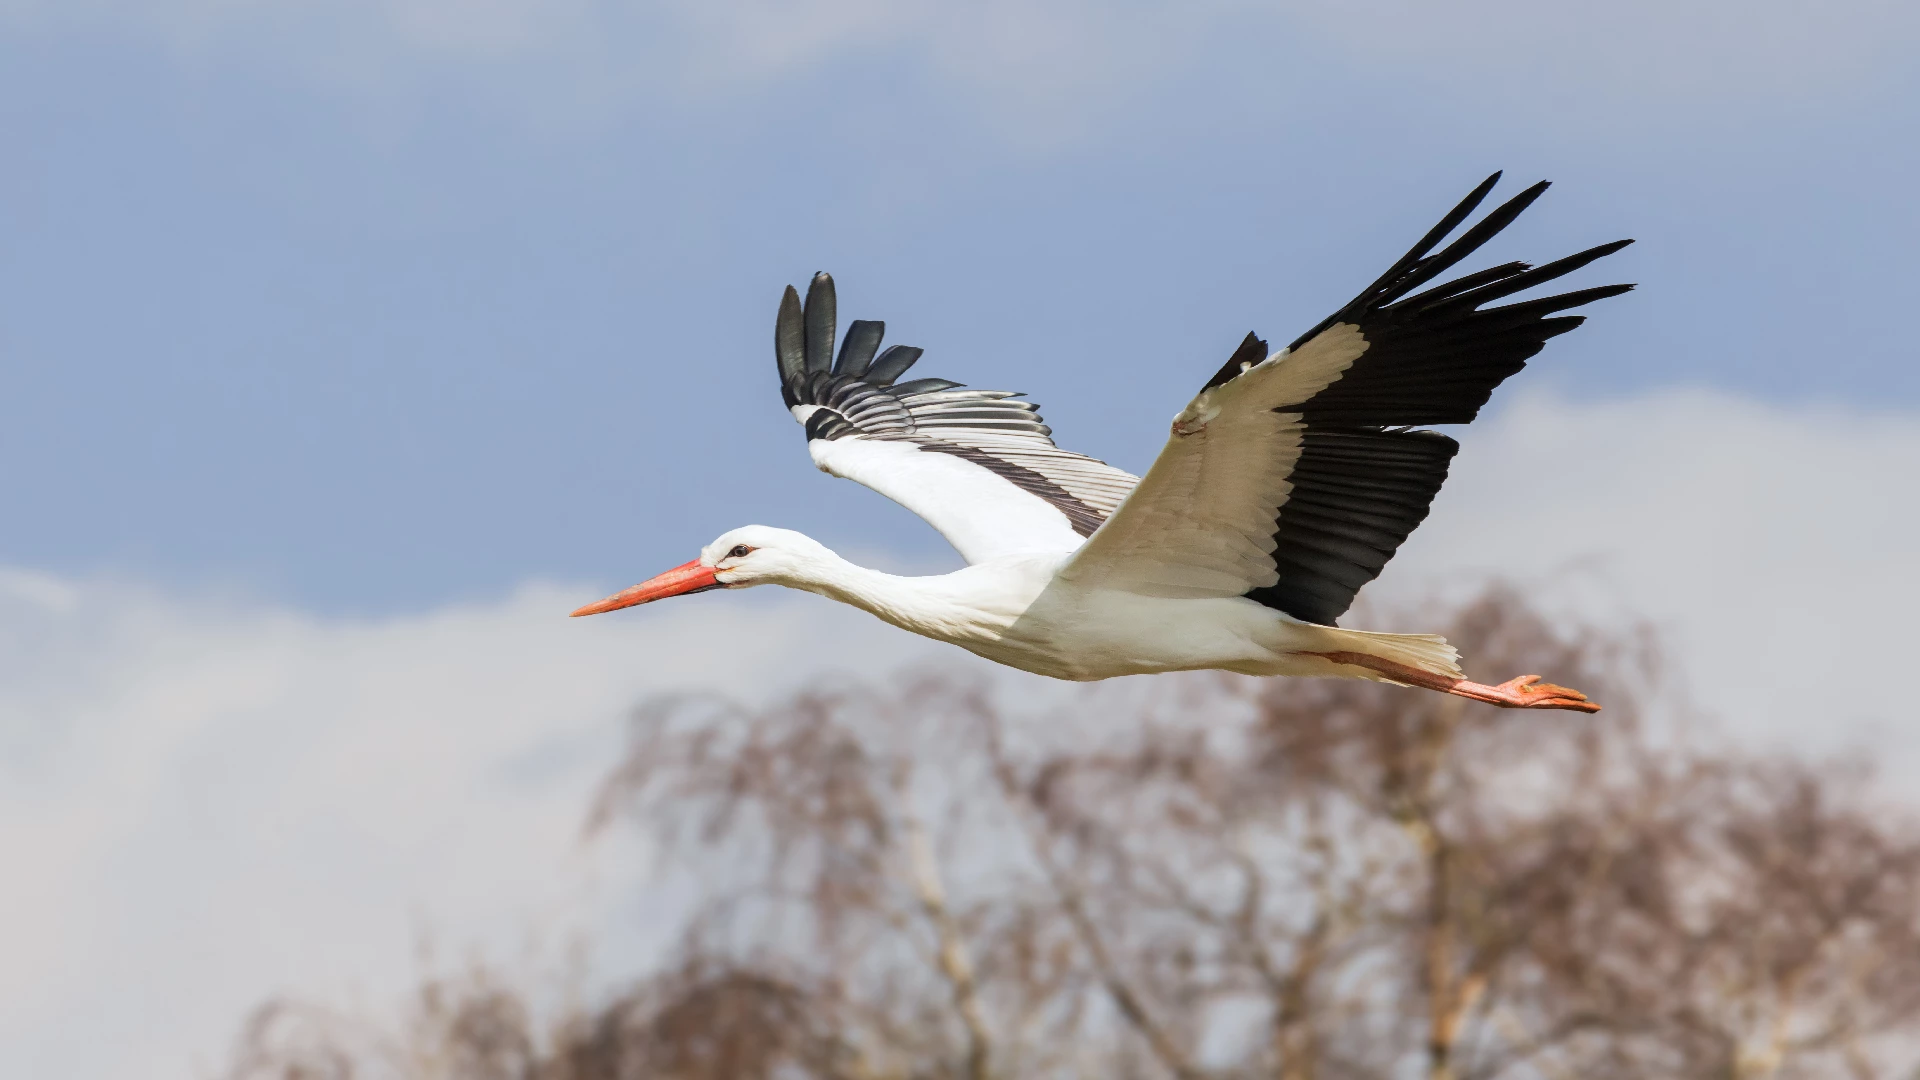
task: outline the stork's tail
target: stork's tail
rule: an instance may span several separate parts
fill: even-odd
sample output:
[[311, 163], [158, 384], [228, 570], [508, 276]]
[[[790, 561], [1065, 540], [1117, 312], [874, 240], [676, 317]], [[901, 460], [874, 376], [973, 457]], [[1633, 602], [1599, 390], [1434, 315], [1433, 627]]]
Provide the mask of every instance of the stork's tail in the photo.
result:
[[[1456, 680], [1464, 677], [1458, 663], [1458, 653], [1442, 636], [1427, 634], [1389, 634], [1325, 627], [1322, 631], [1337, 644], [1330, 652], [1360, 653], [1445, 679]], [[1376, 672], [1346, 665], [1340, 674], [1405, 685], [1409, 684]]]

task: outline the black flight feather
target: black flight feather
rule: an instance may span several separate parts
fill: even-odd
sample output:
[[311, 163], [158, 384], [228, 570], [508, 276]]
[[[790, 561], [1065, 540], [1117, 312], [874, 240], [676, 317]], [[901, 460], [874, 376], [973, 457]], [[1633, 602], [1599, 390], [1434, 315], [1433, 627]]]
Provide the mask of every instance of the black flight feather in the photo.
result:
[[[785, 290], [776, 321], [776, 358], [783, 391], [803, 375], [806, 369], [804, 316], [797, 291], [790, 284]], [[797, 403], [787, 391], [786, 404], [790, 408]]]
[[[1423, 289], [1493, 238], [1547, 190], [1546, 181], [1534, 185], [1495, 209], [1437, 252], [1433, 250], [1472, 215], [1501, 176], [1497, 173], [1480, 184], [1379, 279], [1288, 347], [1295, 351], [1335, 325], [1352, 324], [1366, 344], [1365, 350], [1340, 377], [1304, 402], [1277, 410], [1299, 415], [1304, 429], [1289, 493], [1276, 513], [1273, 557], [1280, 580], [1245, 595], [1302, 620], [1330, 624], [1347, 610], [1359, 588], [1376, 577], [1412, 529], [1425, 519], [1458, 445], [1444, 434], [1410, 429], [1413, 425], [1470, 423], [1500, 383], [1521, 369], [1552, 338], [1580, 326], [1584, 316], [1556, 314], [1629, 291], [1630, 285], [1599, 286], [1489, 308], [1485, 305], [1564, 276], [1632, 243], [1628, 239], [1601, 245], [1540, 266], [1512, 261]], [[1239, 378], [1239, 352], [1208, 386]]]
[[889, 388], [896, 397], [902, 397], [935, 392], [959, 387], [963, 385], [953, 381], [936, 378], [925, 378], [904, 383], [894, 384]]
[[884, 321], [854, 320], [850, 325], [833, 370], [835, 374], [856, 377], [865, 375], [884, 336]]
[[1449, 308], [1470, 309], [1561, 277], [1633, 243], [1630, 238], [1597, 246], [1536, 268], [1520, 263], [1507, 264], [1520, 269], [1493, 280], [1475, 281], [1485, 275], [1470, 275], [1411, 297], [1409, 302], [1418, 304], [1420, 313], [1425, 314], [1445, 304]]
[[834, 284], [830, 275], [823, 271], [815, 274], [809, 286], [805, 308], [806, 365], [810, 371], [830, 371], [832, 367], [836, 326], [836, 304]]
[[890, 386], [918, 360], [925, 350], [917, 347], [896, 345], [888, 348], [875, 360], [866, 373], [866, 381], [880, 387]]
[[[1430, 250], [1450, 233], [1474, 211], [1503, 176], [1503, 171], [1497, 171], [1484, 180], [1380, 277], [1363, 292], [1363, 296], [1375, 293], [1401, 277], [1416, 265]], [[1331, 316], [1328, 321], [1305, 334], [1296, 345], [1308, 339], [1333, 321]]]
[[1385, 305], [1403, 296], [1450, 269], [1485, 244], [1506, 227], [1547, 190], [1551, 182], [1541, 181], [1500, 206], [1437, 254], [1421, 259], [1417, 266], [1371, 300], [1376, 305]]

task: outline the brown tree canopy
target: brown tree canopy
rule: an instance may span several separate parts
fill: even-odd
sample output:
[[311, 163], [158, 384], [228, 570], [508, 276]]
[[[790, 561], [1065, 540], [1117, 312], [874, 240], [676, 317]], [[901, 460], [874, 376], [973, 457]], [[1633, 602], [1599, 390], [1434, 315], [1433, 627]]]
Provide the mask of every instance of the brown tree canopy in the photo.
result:
[[1448, 636], [1488, 669], [1538, 671], [1588, 690], [1609, 708], [1597, 717], [1510, 712], [1442, 696], [1350, 682], [1190, 676], [1071, 688], [1014, 707], [990, 685], [938, 674], [822, 685], [758, 712], [708, 698], [655, 701], [638, 711], [629, 751], [593, 803], [593, 829], [643, 829], [703, 891], [673, 958], [600, 1005], [540, 1021], [512, 989], [484, 978], [428, 985], [404, 1028], [383, 1034], [291, 1002], [265, 1006], [245, 1029], [230, 1075], [247, 1080], [367, 1077], [541, 1080], [869, 1080], [949, 1077], [1426, 1078], [1681, 1077], [1915, 1077], [1920, 1052], [1920, 829], [1873, 798], [1861, 774], [1717, 747], [1671, 717], [1654, 724], [1635, 689], [1661, 685], [1644, 642], [1560, 635], [1513, 594], [1496, 590], [1454, 612]]

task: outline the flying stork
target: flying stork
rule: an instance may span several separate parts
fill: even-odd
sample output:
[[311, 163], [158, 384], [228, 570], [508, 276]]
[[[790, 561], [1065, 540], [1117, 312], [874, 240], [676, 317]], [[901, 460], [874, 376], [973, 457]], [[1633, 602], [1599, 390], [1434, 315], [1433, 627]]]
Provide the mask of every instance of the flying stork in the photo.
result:
[[1056, 446], [1035, 405], [1013, 392], [972, 390], [938, 377], [900, 381], [923, 350], [898, 344], [880, 352], [883, 322], [853, 320], [835, 356], [836, 298], [829, 274], [813, 277], [804, 303], [790, 285], [779, 306], [774, 343], [782, 394], [820, 471], [865, 484], [927, 520], [969, 563], [946, 575], [903, 578], [854, 565], [802, 533], [752, 524], [720, 535], [696, 559], [572, 613], [588, 615], [714, 589], [779, 583], [859, 607], [894, 625], [1029, 672], [1073, 681], [1201, 668], [1264, 675], [1352, 677], [1431, 689], [1500, 706], [1598, 711], [1583, 694], [1527, 675], [1491, 686], [1464, 679], [1454, 649], [1440, 636], [1374, 633], [1336, 627], [1336, 621], [1428, 512], [1459, 444], [1415, 425], [1467, 424], [1499, 385], [1554, 338], [1585, 321], [1566, 312], [1633, 287], [1611, 284], [1489, 307], [1490, 303], [1559, 278], [1631, 243], [1610, 242], [1538, 267], [1516, 261], [1435, 283], [1514, 220], [1548, 188], [1547, 181], [1531, 186], [1440, 247], [1473, 213], [1501, 177], [1495, 172], [1354, 300], [1277, 352], [1252, 332], [1172, 422], [1167, 443], [1143, 478]]

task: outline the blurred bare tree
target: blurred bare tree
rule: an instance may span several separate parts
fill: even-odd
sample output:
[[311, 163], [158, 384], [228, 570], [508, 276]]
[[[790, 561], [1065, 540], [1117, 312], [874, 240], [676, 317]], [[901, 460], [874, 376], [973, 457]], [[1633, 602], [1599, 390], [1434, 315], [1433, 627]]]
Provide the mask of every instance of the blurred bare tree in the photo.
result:
[[1598, 718], [1547, 717], [1364, 683], [1190, 676], [1076, 688], [1008, 716], [988, 686], [944, 676], [818, 688], [759, 712], [704, 698], [652, 702], [636, 717], [630, 751], [594, 802], [592, 828], [640, 827], [701, 880], [704, 897], [669, 965], [602, 1005], [538, 1024], [521, 997], [485, 978], [428, 985], [403, 1031], [380, 1037], [324, 1011], [278, 1002], [259, 1011], [244, 1032], [231, 1074], [236, 1080], [712, 1080], [1150, 1077], [1310, 1080], [1608, 1077], [1920, 1077], [1920, 829], [1870, 799], [1861, 774], [1701, 747], [1678, 726], [1649, 724], [1634, 689], [1661, 685], [1652, 649], [1639, 642], [1559, 636], [1515, 594], [1495, 590], [1456, 612], [1448, 636], [1491, 671], [1546, 671], [1607, 703]]

